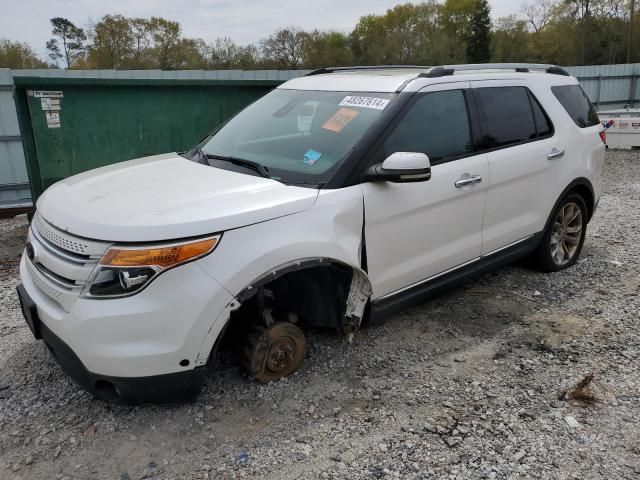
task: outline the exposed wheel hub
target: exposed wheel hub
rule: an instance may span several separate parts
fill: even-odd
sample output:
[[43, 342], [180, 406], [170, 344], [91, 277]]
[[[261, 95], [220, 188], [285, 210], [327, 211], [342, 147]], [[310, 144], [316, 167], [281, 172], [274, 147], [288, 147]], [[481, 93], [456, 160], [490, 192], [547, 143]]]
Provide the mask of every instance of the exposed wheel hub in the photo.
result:
[[282, 322], [271, 325], [269, 328], [259, 327], [249, 338], [249, 347], [245, 351], [245, 362], [251, 375], [257, 380], [264, 383], [284, 377], [289, 375], [299, 368], [304, 358], [306, 343], [303, 332], [296, 326], [290, 323]]

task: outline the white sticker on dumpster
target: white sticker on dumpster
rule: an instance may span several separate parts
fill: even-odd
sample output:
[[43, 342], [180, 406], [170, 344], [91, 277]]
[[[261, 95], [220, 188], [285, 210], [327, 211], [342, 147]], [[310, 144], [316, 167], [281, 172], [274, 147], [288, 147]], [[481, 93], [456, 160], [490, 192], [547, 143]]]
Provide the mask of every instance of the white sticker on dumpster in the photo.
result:
[[60, 118], [60, 113], [58, 112], [45, 112], [47, 123], [48, 128], [59, 128], [61, 127]]
[[41, 98], [41, 102], [42, 110], [45, 111], [58, 111], [61, 109], [60, 106], [60, 100], [56, 98]]
[[375, 97], [355, 96], [345, 96], [339, 104], [339, 106], [361, 107], [366, 108], [370, 108], [379, 110], [383, 110], [390, 101], [387, 99]]
[[50, 98], [58, 98], [63, 97], [63, 92], [61, 91], [46, 91], [34, 90], [33, 92], [33, 96], [37, 98], [49, 97]]

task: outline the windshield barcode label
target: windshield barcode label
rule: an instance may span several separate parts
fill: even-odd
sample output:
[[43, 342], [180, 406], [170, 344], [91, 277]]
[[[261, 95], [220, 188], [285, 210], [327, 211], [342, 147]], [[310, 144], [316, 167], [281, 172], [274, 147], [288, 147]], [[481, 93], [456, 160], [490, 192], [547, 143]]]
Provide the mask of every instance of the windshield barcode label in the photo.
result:
[[342, 106], [361, 107], [382, 110], [386, 107], [389, 102], [388, 99], [374, 97], [352, 96], [347, 96], [338, 104]]

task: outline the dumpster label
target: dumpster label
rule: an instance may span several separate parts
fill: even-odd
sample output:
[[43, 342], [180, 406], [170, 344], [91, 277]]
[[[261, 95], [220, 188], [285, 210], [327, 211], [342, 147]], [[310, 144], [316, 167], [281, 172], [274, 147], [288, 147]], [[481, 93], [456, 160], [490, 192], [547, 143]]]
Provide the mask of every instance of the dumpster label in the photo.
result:
[[47, 124], [48, 128], [60, 128], [61, 126], [60, 120], [60, 116], [59, 112], [46, 112], [46, 116]]
[[42, 98], [46, 97], [53, 98], [58, 98], [63, 97], [63, 92], [61, 91], [46, 91], [34, 90], [32, 95], [36, 98]]
[[640, 128], [640, 123], [632, 123], [632, 127], [636, 129]]
[[387, 99], [375, 97], [353, 96], [345, 96], [339, 104], [339, 106], [346, 106], [359, 107], [370, 108], [379, 110], [383, 110], [390, 101]]
[[57, 98], [41, 98], [41, 102], [42, 110], [45, 111], [58, 111], [61, 109], [60, 106], [60, 100]]

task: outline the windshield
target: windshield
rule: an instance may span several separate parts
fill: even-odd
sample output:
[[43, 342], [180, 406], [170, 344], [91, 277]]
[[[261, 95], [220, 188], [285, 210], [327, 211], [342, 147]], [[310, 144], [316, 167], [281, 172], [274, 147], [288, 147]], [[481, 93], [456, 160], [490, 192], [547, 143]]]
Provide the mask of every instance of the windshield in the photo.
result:
[[[321, 185], [328, 180], [342, 161], [370, 127], [380, 116], [394, 95], [390, 93], [361, 93], [291, 90], [276, 89], [246, 108], [201, 144], [201, 155], [216, 159], [206, 162], [216, 167], [233, 169], [239, 164], [238, 160], [247, 160], [265, 167], [269, 176], [284, 183]], [[235, 163], [219, 161], [225, 157], [236, 161]]]

